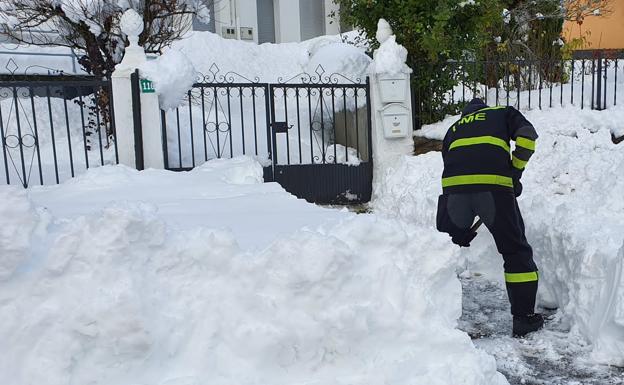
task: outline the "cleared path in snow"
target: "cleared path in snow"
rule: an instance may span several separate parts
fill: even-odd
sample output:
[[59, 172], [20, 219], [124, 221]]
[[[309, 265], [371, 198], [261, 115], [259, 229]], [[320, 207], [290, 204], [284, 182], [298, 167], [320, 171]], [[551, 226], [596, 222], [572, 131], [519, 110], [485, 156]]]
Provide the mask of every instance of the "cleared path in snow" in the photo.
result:
[[492, 282], [483, 277], [474, 275], [467, 278], [462, 278], [463, 293], [462, 316], [459, 322], [459, 327], [473, 336], [482, 336], [473, 340], [476, 346], [496, 358], [498, 370], [506, 376], [511, 385], [617, 385], [624, 384], [624, 368], [613, 367], [586, 362], [580, 357], [586, 357], [592, 348], [583, 340], [568, 333], [565, 326], [555, 314], [543, 330], [532, 334], [523, 339], [515, 339], [511, 337], [511, 317], [506, 292], [498, 283]]

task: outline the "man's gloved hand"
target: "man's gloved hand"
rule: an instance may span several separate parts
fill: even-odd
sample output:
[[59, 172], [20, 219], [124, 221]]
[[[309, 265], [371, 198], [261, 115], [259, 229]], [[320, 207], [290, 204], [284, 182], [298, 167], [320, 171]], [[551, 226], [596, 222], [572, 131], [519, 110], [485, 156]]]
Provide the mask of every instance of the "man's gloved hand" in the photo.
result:
[[512, 168], [512, 176], [514, 192], [516, 197], [518, 197], [522, 194], [523, 188], [523, 186], [520, 180], [522, 175], [522, 170], [519, 170], [515, 168]]
[[451, 237], [453, 243], [458, 245], [461, 247], [468, 247], [470, 246], [470, 242], [477, 236], [476, 232], [470, 230], [466, 230], [466, 231], [456, 234]]

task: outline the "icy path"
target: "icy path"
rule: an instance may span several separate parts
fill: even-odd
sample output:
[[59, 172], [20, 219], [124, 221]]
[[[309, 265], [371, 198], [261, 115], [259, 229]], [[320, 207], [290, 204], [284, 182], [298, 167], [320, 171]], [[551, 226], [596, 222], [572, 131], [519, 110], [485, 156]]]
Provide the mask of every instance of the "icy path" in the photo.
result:
[[591, 346], [569, 334], [556, 313], [545, 329], [524, 339], [515, 339], [510, 337], [511, 317], [506, 292], [498, 283], [491, 282], [481, 276], [474, 276], [462, 278], [463, 294], [462, 316], [459, 322], [459, 327], [474, 337], [482, 336], [473, 340], [476, 346], [496, 358], [498, 370], [506, 376], [511, 385], [615, 385], [624, 384], [624, 368], [612, 367], [599, 365], [583, 360], [591, 351]]

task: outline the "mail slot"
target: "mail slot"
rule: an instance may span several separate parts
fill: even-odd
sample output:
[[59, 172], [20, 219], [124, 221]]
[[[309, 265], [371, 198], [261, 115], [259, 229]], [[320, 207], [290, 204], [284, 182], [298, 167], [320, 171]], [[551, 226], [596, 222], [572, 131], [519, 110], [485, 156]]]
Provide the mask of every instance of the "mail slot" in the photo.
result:
[[385, 103], [406, 102], [407, 97], [408, 83], [408, 78], [400, 75], [394, 75], [396, 76], [384, 77], [380, 77], [378, 81], [379, 81], [380, 90], [381, 102]]
[[409, 113], [409, 109], [402, 104], [396, 103], [388, 105], [381, 110], [381, 115], [384, 133], [384, 137], [389, 138], [403, 138], [408, 135]]

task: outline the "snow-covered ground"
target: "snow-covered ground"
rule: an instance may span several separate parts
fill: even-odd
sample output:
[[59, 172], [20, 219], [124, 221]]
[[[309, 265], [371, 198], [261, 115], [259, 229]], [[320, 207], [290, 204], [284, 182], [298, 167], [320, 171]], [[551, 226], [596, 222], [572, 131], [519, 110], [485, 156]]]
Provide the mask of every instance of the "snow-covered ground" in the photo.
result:
[[306, 226], [313, 228], [324, 223], [340, 220], [351, 215], [345, 211], [327, 210], [306, 203], [287, 193], [277, 183], [263, 183], [263, 167], [251, 158], [243, 157], [230, 160], [214, 160], [187, 173], [170, 172], [152, 169], [141, 172], [122, 166], [107, 166], [98, 168], [58, 186], [34, 187], [27, 192], [35, 204], [45, 207], [53, 216], [70, 219], [99, 212], [112, 202], [120, 200], [129, 204], [148, 203], [145, 208], [170, 227], [180, 230], [185, 230], [203, 227], [225, 228], [232, 232], [239, 246], [244, 249], [261, 249], [273, 242], [275, 238]]
[[553, 314], [552, 310], [538, 308], [549, 317], [546, 329], [522, 339], [512, 338], [509, 334], [511, 319], [507, 294], [504, 287], [483, 276], [463, 274], [462, 280], [463, 292], [463, 313], [458, 327], [473, 336], [473, 341], [478, 348], [496, 357], [498, 367], [512, 385], [624, 385], [624, 368], [600, 365], [587, 358], [592, 349], [592, 344], [580, 336], [569, 335], [569, 326], [562, 318], [560, 313]]
[[178, 174], [153, 170], [136, 172], [117, 165], [95, 169], [62, 185], [28, 190], [0, 186], [0, 334], [0, 383], [15, 385], [42, 383], [53, 385], [112, 384], [124, 385], [275, 384], [506, 384], [493, 358], [475, 348], [468, 336], [455, 328], [461, 312], [461, 286], [455, 274], [458, 253], [443, 236], [427, 229], [372, 215], [357, 215], [341, 210], [319, 208], [291, 196], [275, 184], [261, 184], [262, 167], [250, 158], [211, 162], [192, 172]]

